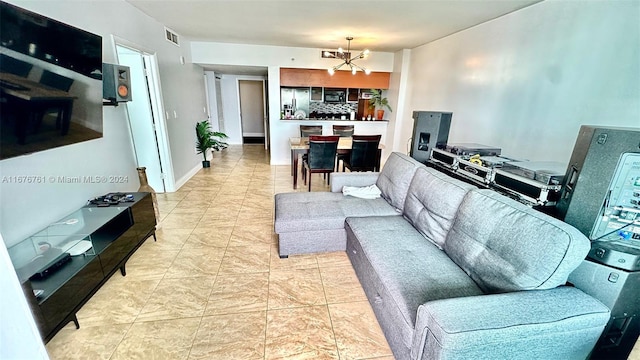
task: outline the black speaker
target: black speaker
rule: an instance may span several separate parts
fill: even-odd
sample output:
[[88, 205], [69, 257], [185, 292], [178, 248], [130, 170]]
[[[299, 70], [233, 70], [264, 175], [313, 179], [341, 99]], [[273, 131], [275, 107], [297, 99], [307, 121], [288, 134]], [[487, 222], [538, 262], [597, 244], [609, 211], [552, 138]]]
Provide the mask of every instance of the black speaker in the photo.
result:
[[443, 145], [447, 144], [452, 117], [452, 113], [448, 112], [414, 111], [412, 116], [414, 120], [413, 136], [412, 145], [410, 153], [411, 157], [420, 162], [425, 163], [430, 158], [431, 150], [437, 146]]
[[626, 359], [637, 340], [640, 332], [640, 302], [638, 298], [640, 290], [640, 272], [631, 272], [618, 269], [602, 264], [586, 260], [569, 276], [568, 282], [584, 292], [598, 299], [611, 310], [611, 317], [592, 354], [591, 359]]
[[126, 102], [132, 100], [130, 80], [130, 67], [114, 64], [103, 63], [103, 98], [111, 102]]
[[622, 154], [629, 152], [634, 153], [640, 152], [640, 128], [621, 128], [590, 126], [583, 125], [580, 129], [564, 179], [561, 195], [556, 207], [558, 217], [576, 228], [589, 237], [606, 199], [610, 183]]

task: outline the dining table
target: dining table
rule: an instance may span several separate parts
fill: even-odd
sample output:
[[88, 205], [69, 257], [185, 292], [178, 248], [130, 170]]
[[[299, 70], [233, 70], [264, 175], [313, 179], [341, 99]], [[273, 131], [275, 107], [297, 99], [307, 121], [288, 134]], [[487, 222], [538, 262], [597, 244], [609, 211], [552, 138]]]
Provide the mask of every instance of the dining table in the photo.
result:
[[41, 120], [45, 110], [49, 108], [57, 108], [60, 112], [60, 135], [66, 135], [69, 131], [73, 102], [77, 97], [69, 94], [68, 92], [53, 88], [14, 74], [4, 72], [0, 72], [0, 95], [4, 101], [8, 101], [12, 103], [15, 110], [19, 115], [16, 121], [15, 132], [18, 144], [24, 144], [28, 127], [38, 123]]
[[[309, 137], [290, 137], [289, 141], [291, 153], [291, 174], [293, 178], [293, 188], [297, 189], [298, 170], [299, 159], [302, 155], [308, 153], [309, 147]], [[351, 137], [340, 137], [338, 142], [337, 151], [338, 154], [349, 154], [351, 150], [353, 141]], [[379, 143], [375, 171], [379, 171], [380, 167], [381, 153], [385, 146], [381, 143]]]

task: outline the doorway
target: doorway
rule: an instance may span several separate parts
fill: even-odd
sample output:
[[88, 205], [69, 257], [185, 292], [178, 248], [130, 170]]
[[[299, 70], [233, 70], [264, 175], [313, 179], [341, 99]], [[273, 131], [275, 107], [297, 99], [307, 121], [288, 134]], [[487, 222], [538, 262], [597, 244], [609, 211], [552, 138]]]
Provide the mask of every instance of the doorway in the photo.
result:
[[149, 185], [157, 192], [171, 191], [173, 187], [172, 182], [167, 178], [166, 174], [171, 172], [170, 167], [170, 161], [163, 161], [168, 151], [167, 147], [160, 145], [167, 142], [162, 141], [166, 136], [158, 116], [160, 108], [157, 74], [153, 69], [156, 62], [155, 55], [124, 45], [116, 43], [116, 50], [119, 64], [130, 67], [130, 73], [132, 100], [126, 104], [127, 112], [135, 156], [138, 167], [145, 167]]
[[262, 144], [266, 146], [266, 111], [264, 91], [265, 82], [262, 80], [239, 80], [239, 92], [240, 114], [243, 144]]

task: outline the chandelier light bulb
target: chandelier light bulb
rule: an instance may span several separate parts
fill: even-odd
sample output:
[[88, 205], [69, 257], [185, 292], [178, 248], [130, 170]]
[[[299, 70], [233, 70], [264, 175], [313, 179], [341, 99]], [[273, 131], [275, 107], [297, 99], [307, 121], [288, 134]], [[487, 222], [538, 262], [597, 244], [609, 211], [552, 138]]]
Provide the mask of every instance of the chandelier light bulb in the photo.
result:
[[365, 49], [363, 52], [364, 57], [366, 57], [370, 54], [370, 50], [369, 49]]
[[330, 68], [329, 67], [328, 72], [330, 75], [334, 75], [335, 71], [334, 68]]
[[351, 71], [353, 75], [355, 75], [357, 71], [358, 70], [354, 67], [353, 66]]
[[364, 71], [366, 75], [370, 75], [371, 71], [370, 69], [365, 69]]
[[326, 57], [330, 57], [331, 55], [329, 51], [324, 51], [324, 56]]
[[344, 52], [343, 48], [339, 47], [338, 49], [338, 53], [343, 54], [341, 53], [345, 53]]

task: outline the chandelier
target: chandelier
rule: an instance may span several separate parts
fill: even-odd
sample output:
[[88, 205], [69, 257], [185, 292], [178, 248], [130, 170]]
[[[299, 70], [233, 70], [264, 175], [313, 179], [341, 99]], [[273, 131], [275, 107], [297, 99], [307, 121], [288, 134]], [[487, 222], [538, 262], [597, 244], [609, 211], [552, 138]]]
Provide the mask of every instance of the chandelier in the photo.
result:
[[350, 48], [350, 42], [354, 38], [350, 36], [345, 38], [348, 42], [348, 45], [346, 53], [340, 46], [335, 54], [326, 50], [324, 53], [324, 57], [340, 59], [344, 62], [328, 69], [329, 74], [332, 75], [339, 69], [346, 64], [350, 69], [352, 74], [355, 75], [358, 69], [368, 75], [372, 72], [370, 70], [360, 66], [353, 62], [354, 60], [363, 59], [369, 55], [370, 51], [367, 49], [363, 50], [360, 54], [355, 57], [351, 57]]

